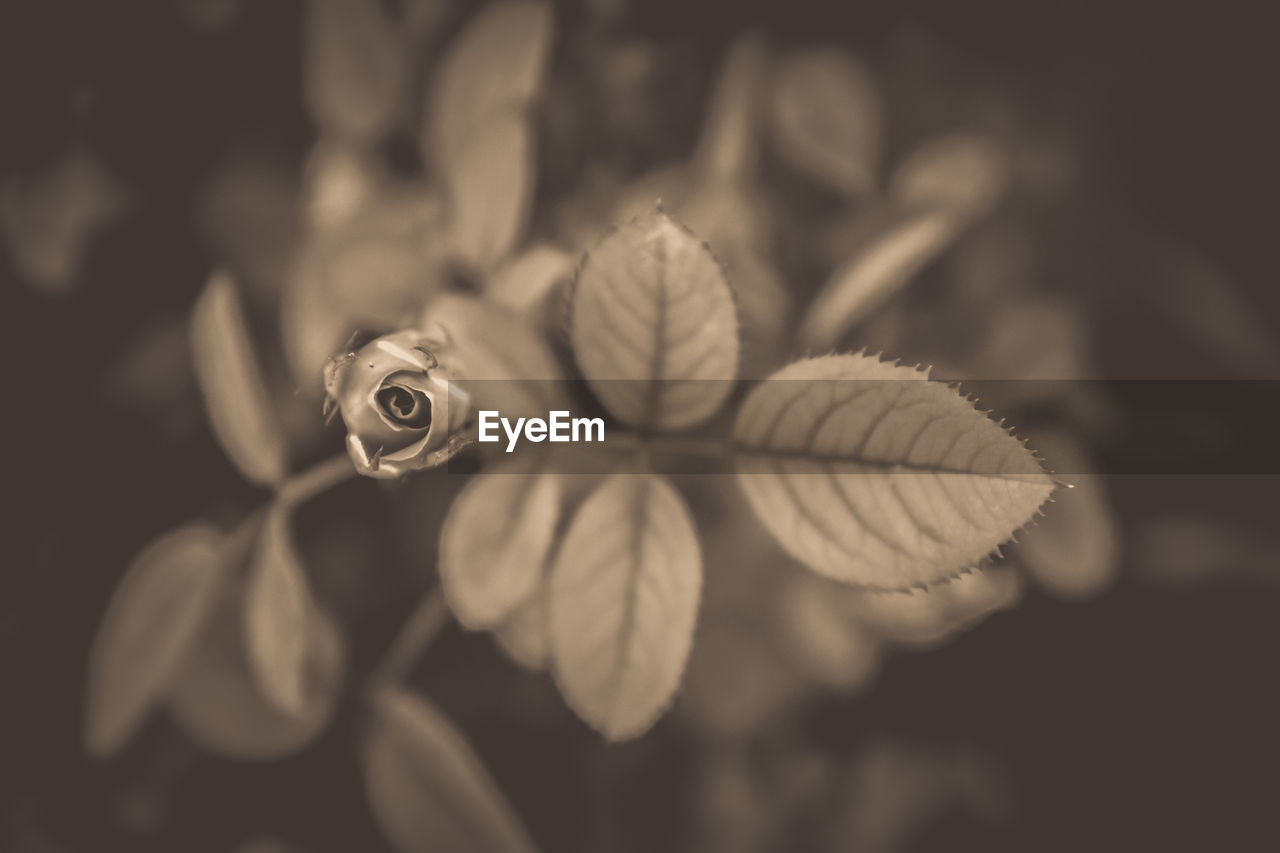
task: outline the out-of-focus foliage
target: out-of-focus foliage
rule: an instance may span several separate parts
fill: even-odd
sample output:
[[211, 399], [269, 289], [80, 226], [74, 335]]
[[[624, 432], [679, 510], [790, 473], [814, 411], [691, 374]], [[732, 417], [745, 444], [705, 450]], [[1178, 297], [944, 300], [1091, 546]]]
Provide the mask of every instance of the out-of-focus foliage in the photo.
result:
[[445, 716], [423, 699], [397, 690], [385, 689], [376, 696], [376, 709], [363, 749], [365, 783], [371, 806], [383, 832], [402, 851], [464, 850], [479, 853], [530, 853], [536, 849], [519, 821], [463, 737]]
[[90, 752], [103, 756], [115, 750], [130, 736], [170, 683], [219, 596], [227, 562], [223, 535], [206, 525], [192, 523], [155, 540], [135, 559], [114, 595], [95, 642], [90, 668], [86, 740]]
[[194, 308], [191, 323], [191, 337], [195, 370], [212, 426], [224, 449], [247, 479], [262, 485], [278, 484], [283, 478], [287, 467], [287, 448], [274, 416], [273, 406], [253, 351], [239, 296], [231, 279], [225, 273], [215, 273]]
[[[578, 17], [526, 0], [451, 7], [448, 3], [308, 2], [300, 90], [317, 136], [295, 164], [234, 150], [216, 167], [201, 197], [196, 226], [219, 267], [195, 304], [189, 329], [195, 376], [217, 440], [249, 482], [275, 490], [270, 505], [234, 536], [194, 523], [143, 548], [111, 602], [92, 651], [86, 733], [91, 753], [115, 752], [157, 704], [203, 749], [234, 759], [274, 759], [306, 748], [356, 690], [367, 796], [380, 830], [397, 849], [532, 850], [528, 835], [456, 725], [402, 684], [433, 630], [415, 638], [413, 619], [368, 681], [347, 665], [367, 660], [366, 622], [342, 617], [301, 536], [302, 504], [352, 471], [290, 475], [291, 462], [341, 448], [320, 417], [326, 365], [410, 331], [423, 341], [422, 373], [441, 368], [474, 405], [517, 417], [589, 405], [637, 429], [637, 448], [659, 436], [678, 452], [711, 447], [734, 477], [684, 479], [628, 472], [606, 457], [573, 476], [515, 465], [486, 467], [464, 483], [428, 470], [375, 494], [413, 507], [362, 538], [345, 530], [313, 533], [339, 565], [374, 539], [416, 562], [411, 594], [432, 594], [435, 572], [451, 614], [533, 675], [507, 674], [555, 694], [609, 742], [641, 737], [671, 707], [676, 718], [646, 743], [691, 731], [698, 737], [698, 807], [718, 829], [699, 850], [785, 849], [793, 824], [810, 825], [816, 849], [905, 850], [919, 826], [952, 806], [997, 819], [1006, 809], [1002, 781], [983, 756], [894, 742], [871, 746], [848, 762], [791, 747], [760, 771], [746, 754], [790, 726], [814, 696], [858, 696], [903, 649], [933, 649], [1037, 591], [1064, 599], [1102, 595], [1117, 579], [1124, 538], [1106, 489], [1093, 477], [1093, 440], [1115, 412], [1062, 381], [1096, 371], [1096, 335], [1078, 274], [1048, 269], [1045, 212], [1070, 184], [1070, 156], [1022, 125], [1007, 91], [966, 98], [911, 90], [922, 83], [881, 57], [739, 35], [713, 64], [620, 28], [614, 3], [589, 3]], [[89, 154], [0, 187], [0, 226], [21, 273], [50, 293], [70, 287], [92, 236], [122, 210], [123, 192]], [[1168, 584], [1220, 577], [1275, 557], [1276, 543], [1223, 526], [1172, 518], [1146, 524], [1134, 549], [1141, 579]], [[1260, 374], [1280, 363], [1273, 341], [1214, 272], [1166, 260], [1175, 298], [1156, 297], [1206, 349]], [[141, 364], [173, 349], [173, 331], [159, 324], [154, 339], [120, 359], [114, 382], [162, 416], [187, 371], [156, 375]], [[868, 347], [951, 379], [1037, 380], [993, 388], [980, 399], [874, 356], [821, 354]], [[237, 4], [184, 2], [184, 15], [204, 32], [227, 27]], [[357, 598], [377, 583], [366, 558], [333, 584]], [[836, 803], [838, 819], [814, 826], [813, 802]], [[827, 393], [875, 381], [854, 406]], [[1036, 456], [985, 410], [1008, 418]], [[580, 374], [595, 395], [572, 396]], [[260, 334], [278, 319], [279, 342]]]

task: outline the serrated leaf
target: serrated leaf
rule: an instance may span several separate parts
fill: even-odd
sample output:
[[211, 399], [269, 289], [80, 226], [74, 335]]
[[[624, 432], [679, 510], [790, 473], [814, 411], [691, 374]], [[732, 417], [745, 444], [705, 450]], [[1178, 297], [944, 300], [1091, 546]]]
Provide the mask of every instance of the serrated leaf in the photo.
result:
[[458, 158], [482, 140], [479, 129], [499, 113], [520, 114], [541, 89], [554, 30], [552, 11], [549, 4], [524, 0], [507, 0], [490, 4], [472, 19], [461, 34], [451, 43], [437, 71], [428, 118], [426, 154], [446, 176], [455, 169]]
[[85, 739], [89, 752], [101, 757], [115, 751], [137, 728], [146, 713], [161, 696], [215, 604], [227, 563], [222, 534], [206, 524], [190, 524], [156, 539], [136, 557], [116, 589], [93, 644], [90, 660]]
[[763, 38], [758, 34], [748, 34], [737, 38], [729, 47], [714, 87], [694, 158], [697, 169], [703, 179], [730, 180], [749, 180], [756, 171], [758, 155], [758, 138], [761, 121], [761, 99], [767, 57]]
[[424, 699], [390, 687], [376, 696], [376, 713], [363, 750], [365, 787], [374, 815], [386, 836], [401, 853], [434, 853], [441, 850], [481, 853], [531, 853], [536, 849], [511, 806], [506, 801], [465, 738], [444, 715]]
[[634, 427], [676, 430], [691, 427], [715, 414], [731, 391], [737, 371], [739, 348], [736, 309], [722, 269], [705, 244], [660, 210], [634, 219], [604, 239], [583, 261], [573, 293], [571, 332], [574, 354], [593, 391], [613, 414]]
[[285, 714], [266, 700], [251, 668], [246, 641], [244, 585], [229, 585], [169, 689], [166, 702], [180, 728], [201, 745], [221, 755], [239, 759], [271, 759], [294, 753], [307, 745], [326, 727], [333, 713], [345, 671], [346, 653], [342, 634], [333, 619], [319, 607], [311, 607], [306, 629], [302, 709], [298, 714]]
[[560, 381], [563, 373], [543, 334], [524, 318], [506, 309], [471, 296], [449, 293], [438, 296], [424, 310], [420, 324], [428, 336], [438, 334], [444, 338], [442, 361], [447, 360], [451, 375], [472, 395], [474, 407], [498, 410], [504, 417], [543, 416], [549, 411], [567, 407]]
[[367, 143], [375, 141], [392, 127], [401, 109], [408, 67], [407, 45], [386, 15], [379, 0], [309, 0], [306, 20], [304, 89], [306, 102], [314, 118], [326, 133], [353, 141]]
[[929, 263], [951, 244], [959, 232], [960, 220], [948, 209], [920, 208], [881, 217], [866, 226], [848, 255], [848, 259], [838, 267], [812, 301], [800, 325], [797, 339], [808, 350], [824, 350], [835, 346], [848, 330], [867, 317], [910, 281]]
[[529, 122], [523, 113], [516, 110], [505, 110], [494, 114], [477, 128], [471, 143], [457, 154], [444, 176], [450, 204], [450, 216], [447, 238], [451, 256], [475, 272], [489, 272], [512, 250], [524, 233], [532, 206], [535, 180], [535, 142]]
[[1029, 521], [1055, 487], [1032, 454], [1006, 430], [945, 384], [928, 381], [925, 373], [862, 355], [834, 355], [795, 362], [760, 383], [745, 399], [734, 428], [734, 441], [739, 449], [738, 481], [759, 518], [788, 553], [825, 577], [867, 588], [898, 589], [937, 582], [976, 565]]
[[439, 566], [442, 585], [451, 610], [462, 625], [475, 631], [495, 627], [532, 594], [542, 576], [560, 514], [561, 487], [559, 477], [555, 473], [521, 472], [508, 467], [474, 477], [455, 499], [441, 529]]
[[774, 146], [782, 160], [796, 170], [847, 196], [863, 195], [874, 188], [879, 165], [883, 119], [875, 86], [868, 72], [849, 55], [837, 49], [820, 49], [799, 54], [779, 62], [770, 94], [770, 131]]
[[505, 264], [484, 284], [485, 297], [499, 305], [528, 316], [535, 316], [544, 310], [559, 286], [572, 279], [575, 261], [569, 253], [552, 245], [540, 244], [528, 249]]
[[526, 599], [514, 608], [505, 621], [493, 631], [493, 636], [499, 647], [514, 663], [530, 671], [541, 672], [547, 668], [549, 657], [549, 643], [547, 617], [547, 607], [548, 591], [545, 583], [540, 583]]
[[228, 456], [246, 478], [259, 485], [275, 485], [283, 479], [287, 466], [287, 451], [262, 374], [251, 344], [239, 295], [230, 276], [219, 271], [213, 275], [194, 305], [190, 328], [195, 371], [213, 431]]
[[314, 606], [309, 583], [295, 546], [290, 528], [292, 507], [278, 500], [269, 510], [251, 554], [245, 600], [245, 642], [250, 668], [264, 697], [282, 713], [298, 716], [304, 711], [308, 626]]
[[673, 700], [690, 651], [701, 591], [702, 563], [698, 539], [689, 510], [675, 488], [664, 478], [646, 475], [614, 475], [586, 499], [575, 516], [560, 547], [550, 577], [548, 613], [553, 667], [558, 685], [570, 708], [612, 742], [633, 738], [648, 730]]

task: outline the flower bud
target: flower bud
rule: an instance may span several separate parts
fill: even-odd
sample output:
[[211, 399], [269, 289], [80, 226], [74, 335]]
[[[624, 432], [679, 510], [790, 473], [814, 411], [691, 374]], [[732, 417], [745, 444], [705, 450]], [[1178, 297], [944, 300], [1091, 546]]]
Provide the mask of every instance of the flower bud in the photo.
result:
[[447, 460], [456, 447], [455, 439], [470, 418], [469, 398], [436, 357], [437, 347], [417, 330], [405, 330], [376, 339], [357, 350], [330, 359], [325, 368], [326, 409], [338, 408], [348, 430], [347, 447], [359, 473], [376, 478], [394, 478], [411, 471], [437, 466]]

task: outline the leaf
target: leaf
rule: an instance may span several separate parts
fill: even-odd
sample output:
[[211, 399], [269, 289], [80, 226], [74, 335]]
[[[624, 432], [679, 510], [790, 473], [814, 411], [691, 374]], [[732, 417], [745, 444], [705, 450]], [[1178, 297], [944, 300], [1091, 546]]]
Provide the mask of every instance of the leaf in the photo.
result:
[[531, 211], [535, 184], [535, 142], [528, 120], [517, 110], [506, 110], [494, 114], [477, 128], [471, 143], [456, 155], [450, 168], [444, 173], [451, 213], [447, 238], [452, 256], [475, 272], [489, 272], [513, 249], [523, 234]]
[[440, 63], [435, 80], [431, 106], [427, 112], [426, 155], [445, 176], [454, 171], [459, 157], [469, 157], [469, 150], [482, 140], [480, 128], [489, 123], [495, 114], [519, 115], [541, 90], [555, 25], [550, 5], [526, 0], [506, 0], [489, 4], [471, 20], [463, 32], [453, 41]]
[[560, 513], [561, 488], [557, 474], [520, 472], [509, 466], [473, 478], [453, 502], [440, 533], [440, 577], [449, 606], [462, 625], [473, 630], [493, 628], [506, 619], [519, 604], [529, 598], [541, 578]]
[[385, 14], [379, 0], [309, 0], [306, 24], [304, 87], [307, 106], [324, 133], [365, 144], [374, 142], [388, 132], [397, 120], [406, 88], [408, 64], [407, 46]]
[[389, 687], [376, 695], [376, 714], [364, 748], [364, 777], [367, 794], [377, 823], [396, 848], [404, 853], [432, 853], [445, 850], [484, 853], [530, 853], [536, 849], [519, 820], [463, 736], [444, 715], [423, 699]]
[[222, 534], [206, 524], [189, 524], [155, 540], [135, 558], [113, 595], [91, 650], [85, 736], [89, 753], [101, 757], [116, 751], [137, 728], [146, 713], [162, 694], [213, 607], [226, 568]]
[[285, 714], [300, 716], [304, 711], [305, 670], [309, 651], [306, 645], [309, 635], [307, 628], [314, 605], [309, 585], [290, 530], [292, 506], [278, 500], [268, 511], [250, 560], [245, 606], [245, 643], [250, 669], [267, 701]]
[[505, 417], [545, 416], [548, 411], [568, 408], [562, 386], [563, 373], [544, 336], [525, 319], [508, 310], [473, 297], [455, 293], [437, 296], [424, 310], [420, 323], [428, 335], [437, 332], [447, 339], [438, 355], [449, 367], [452, 375], [472, 396], [475, 408], [496, 409]]
[[484, 285], [484, 294], [491, 302], [531, 317], [545, 311], [558, 286], [568, 282], [572, 278], [575, 262], [570, 254], [552, 245], [540, 244], [528, 249], [502, 266]]
[[710, 417], [722, 406], [736, 377], [739, 349], [735, 305], [723, 272], [707, 246], [660, 210], [634, 219], [604, 239], [583, 261], [573, 293], [571, 341], [578, 362], [593, 391], [614, 415], [633, 426], [666, 430], [686, 429]]
[[847, 196], [861, 196], [874, 188], [879, 163], [883, 120], [878, 95], [869, 73], [849, 55], [837, 49], [821, 49], [799, 54], [779, 62], [770, 95], [770, 130], [774, 145], [781, 159], [791, 167]]
[[191, 339], [195, 370], [213, 431], [228, 456], [246, 478], [259, 485], [275, 485], [283, 479], [287, 468], [287, 451], [262, 374], [251, 345], [241, 302], [234, 283], [227, 273], [215, 272], [194, 305], [191, 323]]
[[827, 356], [795, 362], [760, 383], [745, 399], [733, 430], [739, 452], [738, 480], [760, 520], [789, 554], [830, 579], [870, 588], [899, 589], [937, 582], [974, 566], [1031, 519], [1055, 486], [1020, 442], [947, 385], [928, 381], [925, 373], [859, 354]]
[[227, 588], [167, 694], [168, 706], [180, 728], [201, 745], [221, 755], [239, 759], [269, 760], [299, 751], [323, 731], [332, 716], [345, 671], [346, 653], [343, 637], [333, 619], [319, 607], [311, 607], [305, 627], [302, 713], [286, 715], [265, 699], [250, 664], [246, 641], [244, 587], [238, 585]]
[[866, 318], [909, 282], [929, 263], [952, 243], [959, 230], [960, 220], [946, 209], [924, 208], [893, 214], [870, 223], [843, 264], [835, 271], [813, 300], [800, 325], [797, 339], [808, 350], [823, 350], [835, 346], [848, 330]]
[[690, 651], [702, 584], [702, 564], [698, 540], [689, 511], [680, 495], [666, 479], [647, 475], [614, 475], [587, 498], [572, 521], [550, 575], [549, 621], [553, 669], [562, 694], [575, 712], [612, 742], [634, 738], [650, 728], [674, 697]]
[[492, 632], [499, 647], [514, 663], [530, 671], [541, 672], [547, 668], [549, 657], [549, 643], [547, 619], [547, 606], [548, 592], [545, 584], [539, 583], [526, 599], [512, 610], [505, 621]]
[[910, 151], [893, 172], [888, 193], [896, 202], [905, 206], [938, 207], [971, 218], [988, 212], [1003, 196], [1011, 179], [1006, 156], [990, 139], [975, 133], [955, 133], [929, 140]]
[[756, 171], [758, 155], [757, 139], [760, 128], [761, 99], [767, 58], [764, 40], [759, 34], [749, 34], [737, 38], [729, 47], [712, 94], [694, 160], [702, 179], [750, 180]]

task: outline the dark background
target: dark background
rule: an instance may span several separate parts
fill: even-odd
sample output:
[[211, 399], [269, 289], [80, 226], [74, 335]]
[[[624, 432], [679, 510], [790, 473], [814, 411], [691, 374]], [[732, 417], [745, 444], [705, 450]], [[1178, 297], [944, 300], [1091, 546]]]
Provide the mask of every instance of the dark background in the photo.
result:
[[[189, 225], [193, 197], [226, 146], [248, 133], [272, 138], [285, 154], [302, 152], [312, 133], [298, 90], [299, 7], [293, 3], [249, 3], [232, 30], [213, 37], [194, 34], [167, 3], [10, 3], [0, 14], [0, 175], [44, 166], [72, 139], [85, 139], [137, 194], [133, 213], [97, 244], [78, 293], [54, 300], [20, 286], [3, 254], [6, 565], [0, 583], [0, 822], [0, 843], [29, 822], [70, 851], [135, 848], [112, 814], [126, 780], [168, 748], [165, 738], [114, 765], [91, 765], [79, 749], [86, 652], [107, 597], [129, 558], [154, 533], [205, 510], [211, 492], [232, 503], [252, 499], [205, 432], [183, 445], [157, 448], [141, 425], [97, 397], [103, 370], [148, 320], [189, 306], [211, 263]], [[1280, 648], [1280, 592], [1241, 584], [1156, 592], [1125, 582], [1091, 605], [1064, 605], [1036, 596], [935, 653], [897, 657], [857, 714], [866, 727], [982, 746], [1009, 767], [1018, 816], [1010, 827], [949, 822], [920, 837], [916, 850], [1280, 849], [1274, 814], [1280, 746], [1275, 650]], [[700, 4], [662, 1], [642, 4], [637, 29], [717, 49], [728, 35], [751, 23], [780, 38], [874, 44], [906, 19], [1043, 97], [1068, 101], [1088, 140], [1089, 174], [1100, 201], [1098, 227], [1133, 217], [1208, 255], [1244, 289], [1271, 329], [1280, 329], [1280, 296], [1275, 289], [1275, 32], [1250, 5], [972, 2]], [[271, 829], [319, 849], [359, 849], [373, 830], [353, 771], [349, 738], [340, 727], [311, 752], [264, 768], [215, 763], [188, 774], [174, 796], [174, 814], [155, 850], [223, 850], [252, 830]], [[569, 725], [556, 736], [516, 729], [495, 714], [467, 717], [514, 671], [474, 668], [477, 641], [454, 631], [432, 655], [442, 705], [460, 710], [481, 751], [546, 850], [570, 849], [590, 807], [592, 736]], [[1121, 508], [1141, 509], [1154, 500], [1267, 520], [1275, 514], [1274, 481], [1134, 479], [1115, 485]], [[684, 797], [678, 765], [643, 764], [626, 782], [631, 798], [616, 818], [639, 836], [677, 823]], [[803, 732], [826, 750], [852, 749], [841, 722], [855, 711], [833, 699], [809, 709]], [[1117, 332], [1138, 348], [1160, 336], [1139, 315]], [[88, 83], [95, 92], [90, 110], [66, 108]], [[1196, 354], [1171, 349], [1161, 357], [1195, 364]]]

